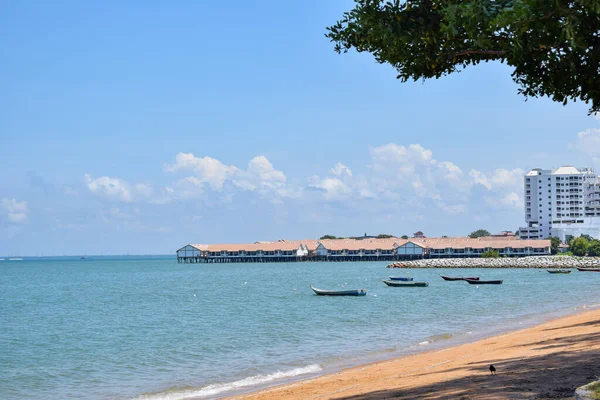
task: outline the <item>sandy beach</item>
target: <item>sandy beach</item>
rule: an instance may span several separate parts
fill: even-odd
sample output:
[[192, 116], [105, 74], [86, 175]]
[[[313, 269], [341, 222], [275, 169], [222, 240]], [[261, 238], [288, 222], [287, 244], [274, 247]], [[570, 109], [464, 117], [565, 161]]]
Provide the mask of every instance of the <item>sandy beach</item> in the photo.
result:
[[[600, 375], [600, 310], [594, 310], [557, 319], [532, 327], [445, 349], [420, 353], [413, 355], [352, 368], [336, 373], [239, 396], [232, 398], [270, 400], [281, 399], [421, 399], [573, 399], [575, 388], [594, 380]], [[497, 375], [491, 375], [489, 369], [491, 363], [497, 368]]]

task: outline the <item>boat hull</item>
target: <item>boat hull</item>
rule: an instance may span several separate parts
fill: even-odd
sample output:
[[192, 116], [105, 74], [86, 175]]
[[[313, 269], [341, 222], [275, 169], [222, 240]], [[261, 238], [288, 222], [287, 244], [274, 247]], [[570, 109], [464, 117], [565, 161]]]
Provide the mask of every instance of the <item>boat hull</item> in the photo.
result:
[[390, 277], [389, 280], [394, 281], [413, 281], [413, 278], [411, 277]]
[[316, 295], [323, 296], [365, 296], [367, 292], [367, 291], [363, 289], [351, 290], [336, 291], [332, 290], [323, 290], [315, 288], [311, 286], [311, 288], [315, 293]]
[[600, 272], [600, 268], [591, 268], [577, 267], [578, 271], [585, 272]]
[[393, 281], [389, 281], [385, 280], [383, 281], [387, 286], [396, 287], [426, 287], [429, 285], [428, 282], [411, 282]]
[[464, 279], [470, 284], [475, 284], [484, 285], [488, 284], [490, 285], [495, 284], [493, 285], [502, 284], [503, 282], [503, 280], [486, 280], [488, 281], [482, 280], [478, 280]]
[[450, 277], [439, 275], [446, 281], [461, 281], [469, 279], [472, 280], [478, 280], [481, 278], [477, 277]]
[[573, 271], [569, 270], [560, 269], [558, 270], [547, 270], [548, 273], [553, 274], [569, 274]]

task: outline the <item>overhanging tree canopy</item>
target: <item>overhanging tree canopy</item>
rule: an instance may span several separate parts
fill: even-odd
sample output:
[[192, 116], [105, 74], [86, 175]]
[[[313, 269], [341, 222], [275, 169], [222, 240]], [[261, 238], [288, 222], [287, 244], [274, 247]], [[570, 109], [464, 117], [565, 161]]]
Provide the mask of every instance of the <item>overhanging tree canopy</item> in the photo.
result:
[[600, 0], [395, 0], [355, 0], [355, 7], [333, 26], [327, 28], [326, 36], [334, 42], [337, 53], [345, 52], [353, 48], [360, 52], [371, 52], [378, 62], [391, 64], [399, 73], [397, 77], [403, 81], [436, 78], [459, 71], [467, 66], [498, 59], [514, 68], [513, 79], [520, 86], [519, 93], [529, 97], [547, 96], [566, 105], [568, 100], [582, 100], [591, 105], [590, 112], [600, 112], [600, 4]]

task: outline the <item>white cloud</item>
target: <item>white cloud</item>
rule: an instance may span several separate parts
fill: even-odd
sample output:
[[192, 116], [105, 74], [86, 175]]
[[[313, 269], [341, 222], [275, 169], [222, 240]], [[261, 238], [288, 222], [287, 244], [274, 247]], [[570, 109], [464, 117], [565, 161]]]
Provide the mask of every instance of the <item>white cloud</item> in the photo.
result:
[[18, 201], [14, 199], [3, 198], [0, 204], [0, 209], [5, 216], [9, 222], [16, 224], [20, 224], [28, 222], [28, 203], [25, 201]]
[[472, 179], [474, 184], [479, 184], [485, 187], [489, 190], [499, 190], [509, 188], [513, 188], [517, 186], [521, 186], [523, 181], [524, 169], [516, 168], [511, 170], [503, 169], [496, 169], [493, 173], [487, 174], [477, 170], [472, 169], [469, 174]]
[[126, 182], [118, 178], [111, 178], [106, 176], [94, 179], [88, 174], [84, 174], [84, 181], [88, 188], [92, 193], [106, 197], [110, 199], [126, 202], [131, 202], [133, 199], [131, 186]]
[[523, 201], [521, 197], [515, 192], [509, 192], [503, 196], [495, 197], [485, 196], [485, 203], [495, 208], [523, 208]]
[[84, 174], [84, 182], [89, 191], [95, 195], [107, 198], [111, 200], [129, 203], [134, 202], [146, 202], [156, 204], [165, 204], [170, 202], [173, 198], [173, 193], [171, 188], [160, 188], [157, 193], [152, 184], [144, 183], [137, 183], [132, 185], [126, 181], [119, 178], [114, 178], [106, 176], [94, 178], [88, 174]]
[[327, 200], [331, 200], [335, 201], [346, 200], [351, 198], [350, 194], [352, 190], [349, 186], [336, 177], [332, 178], [330, 177], [322, 179], [316, 176], [309, 178], [309, 187], [320, 189], [323, 193], [323, 197]]
[[471, 187], [471, 182], [464, 178], [464, 173], [460, 167], [451, 161], [441, 161], [434, 159], [432, 151], [418, 144], [403, 146], [393, 143], [371, 148], [372, 166], [372, 181], [373, 192], [381, 194], [385, 198], [397, 200], [401, 197], [415, 196], [430, 199], [441, 209], [449, 213], [458, 213], [466, 211], [466, 197]]
[[335, 164], [335, 165], [331, 170], [330, 168], [330, 173], [334, 175], [335, 176], [340, 177], [344, 175], [347, 176], [352, 177], [352, 172], [350, 168], [349, 168], [345, 165], [339, 162]]
[[246, 171], [239, 170], [233, 182], [237, 186], [246, 190], [252, 190], [268, 188], [274, 189], [282, 187], [286, 181], [286, 177], [283, 172], [276, 170], [267, 158], [263, 156], [257, 156], [248, 163], [248, 167]]
[[397, 175], [405, 177], [411, 177], [415, 174], [418, 167], [431, 164], [432, 158], [432, 151], [424, 148], [418, 144], [412, 144], [407, 147], [398, 145], [394, 143], [390, 143], [385, 145], [379, 146], [371, 149], [371, 156], [373, 159], [373, 170], [380, 171], [392, 170]]
[[600, 156], [600, 129], [588, 129], [578, 133], [575, 143], [571, 143], [569, 147], [580, 151], [585, 154], [592, 156]]
[[177, 153], [174, 165], [166, 166], [166, 170], [170, 172], [175, 172], [183, 170], [187, 171], [192, 170], [200, 182], [209, 184], [213, 189], [218, 190], [222, 189], [224, 182], [232, 177], [239, 169], [234, 166], [228, 166], [216, 159], [209, 157], [196, 157], [191, 153]]
[[284, 187], [286, 182], [286, 176], [282, 171], [276, 170], [268, 159], [264, 156], [257, 156], [252, 159], [245, 170], [232, 165], [228, 166], [216, 159], [209, 157], [197, 157], [190, 153], [179, 153], [176, 157], [175, 164], [166, 166], [166, 170], [170, 172], [185, 171], [192, 171], [195, 175], [179, 180], [176, 186], [186, 186], [188, 194], [192, 192], [191, 185], [195, 185], [200, 188], [195, 190], [196, 194], [200, 193], [203, 186], [208, 185], [214, 190], [219, 191], [223, 190], [225, 183], [230, 182], [236, 187], [243, 190], [265, 192], [274, 191], [279, 195], [285, 195], [286, 191]]

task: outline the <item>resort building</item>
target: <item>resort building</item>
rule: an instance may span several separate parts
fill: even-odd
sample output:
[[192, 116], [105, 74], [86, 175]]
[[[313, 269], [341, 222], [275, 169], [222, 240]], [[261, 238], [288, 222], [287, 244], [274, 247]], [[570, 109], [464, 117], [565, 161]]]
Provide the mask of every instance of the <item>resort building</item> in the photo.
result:
[[508, 240], [504, 238], [487, 237], [474, 239], [468, 238], [423, 238], [406, 239], [398, 238], [374, 239], [342, 239], [290, 241], [284, 240], [273, 242], [257, 242], [249, 244], [188, 244], [177, 251], [177, 261], [185, 263], [261, 262], [338, 261], [387, 261], [407, 259], [459, 257], [480, 257], [486, 251], [495, 249], [501, 256], [516, 257], [550, 254], [550, 240]]
[[586, 234], [596, 238], [600, 238], [600, 179], [591, 168], [584, 168], [578, 169], [572, 166], [564, 166], [551, 170], [533, 169], [524, 176], [525, 223], [528, 225], [519, 229], [519, 235], [521, 239], [541, 239], [553, 236], [559, 237], [563, 243], [568, 235], [577, 236]]

